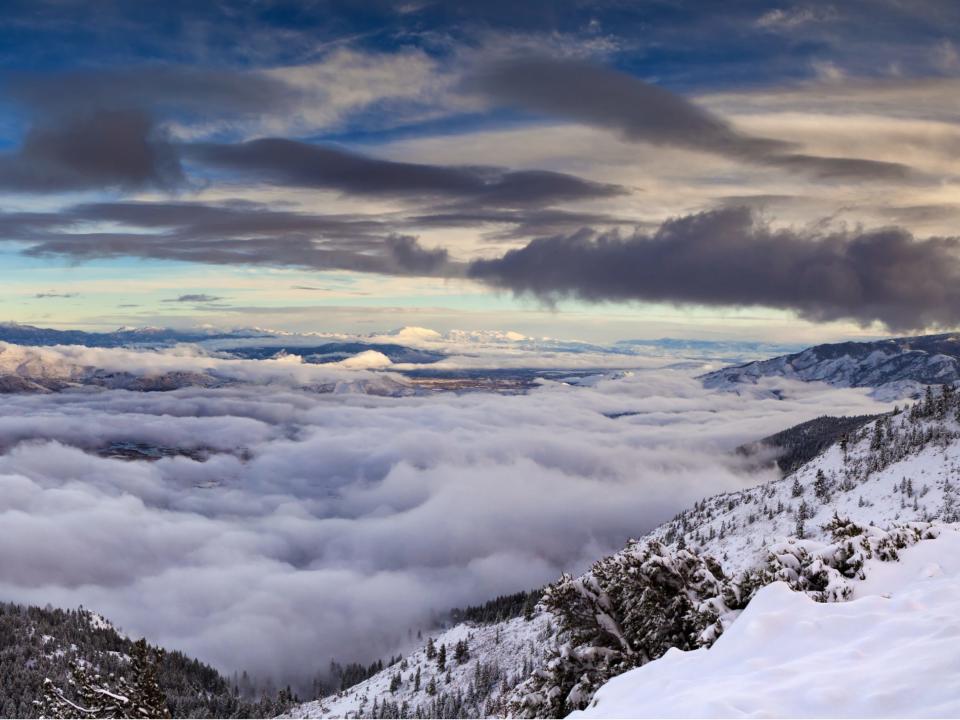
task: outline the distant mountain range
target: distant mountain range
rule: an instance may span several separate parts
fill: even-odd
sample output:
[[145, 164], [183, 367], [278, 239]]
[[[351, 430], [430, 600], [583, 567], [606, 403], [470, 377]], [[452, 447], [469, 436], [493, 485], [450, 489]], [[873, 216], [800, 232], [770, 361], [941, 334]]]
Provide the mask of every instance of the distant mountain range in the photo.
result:
[[179, 330], [168, 328], [122, 328], [109, 332], [89, 332], [77, 330], [60, 330], [8, 322], [0, 324], [0, 341], [21, 345], [38, 346], [67, 345], [77, 345], [108, 348], [134, 346], [138, 345], [155, 346], [226, 339], [269, 337], [269, 335], [255, 330], [224, 331], [216, 330]]
[[856, 387], [885, 388], [901, 395], [915, 394], [921, 385], [956, 383], [960, 380], [960, 334], [939, 334], [862, 342], [848, 342], [818, 345], [799, 352], [717, 370], [700, 377], [707, 388], [732, 389], [741, 384], [754, 384], [764, 377], [782, 377], [808, 381], [821, 381], [837, 387]]

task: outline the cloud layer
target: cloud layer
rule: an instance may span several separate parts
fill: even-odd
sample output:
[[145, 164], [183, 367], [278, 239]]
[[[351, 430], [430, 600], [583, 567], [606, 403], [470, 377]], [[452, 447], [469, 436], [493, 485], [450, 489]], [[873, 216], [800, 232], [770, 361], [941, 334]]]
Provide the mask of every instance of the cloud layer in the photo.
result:
[[[8, 397], [0, 411], [0, 524], [1, 595], [12, 600], [95, 607], [131, 633], [195, 654], [229, 671], [237, 667], [295, 682], [325, 668], [331, 658], [366, 661], [405, 646], [409, 630], [426, 624], [432, 612], [547, 582], [563, 570], [576, 570], [705, 495], [759, 481], [726, 452], [735, 445], [826, 412], [865, 412], [878, 406], [861, 393], [787, 384], [784, 401], [773, 399], [761, 385], [743, 395], [707, 393], [691, 376], [703, 366], [671, 370], [672, 358], [635, 358], [636, 374], [578, 387], [550, 382], [526, 396], [478, 394], [383, 398], [346, 392], [320, 395], [297, 388], [315, 376], [358, 376], [342, 368], [218, 360], [190, 355], [53, 349], [43, 352], [101, 366], [196, 370], [212, 367], [257, 381], [215, 389], [187, 388], [169, 393], [110, 391]], [[182, 455], [151, 463], [100, 458], [90, 452], [116, 442], [137, 442], [210, 454], [204, 463]]]

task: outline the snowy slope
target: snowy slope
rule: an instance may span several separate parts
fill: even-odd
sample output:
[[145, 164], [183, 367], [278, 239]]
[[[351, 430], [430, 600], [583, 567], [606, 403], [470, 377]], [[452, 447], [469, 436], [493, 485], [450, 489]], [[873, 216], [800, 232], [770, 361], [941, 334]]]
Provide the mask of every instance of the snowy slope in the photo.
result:
[[[402, 716], [437, 717], [483, 717], [501, 714], [498, 702], [504, 691], [512, 688], [539, 663], [547, 624], [547, 616], [539, 614], [529, 621], [519, 618], [488, 625], [459, 624], [434, 636], [436, 648], [447, 647], [446, 673], [438, 671], [436, 659], [427, 659], [425, 636], [420, 647], [401, 661], [340, 694], [298, 706], [282, 717], [297, 718], [341, 718], [378, 716], [385, 703], [403, 710]], [[460, 665], [454, 660], [454, 649], [458, 641], [467, 641], [471, 658]], [[398, 673], [402, 676], [400, 686], [391, 692], [391, 679]], [[419, 667], [421, 675], [420, 688], [415, 689], [415, 677]], [[431, 695], [428, 691], [432, 679], [437, 693]], [[459, 703], [464, 714], [459, 714], [452, 705]], [[386, 716], [396, 717], [388, 708]]]
[[[753, 488], [708, 498], [657, 529], [652, 535], [672, 545], [682, 536], [688, 546], [716, 556], [729, 573], [755, 566], [764, 560], [765, 548], [777, 538], [796, 534], [799, 507], [805, 503], [809, 513], [803, 524], [808, 537], [826, 538], [823, 526], [835, 512], [859, 524], [886, 527], [896, 523], [936, 519], [955, 520], [960, 494], [960, 428], [952, 410], [948, 417], [911, 419], [907, 411], [891, 418], [889, 436], [884, 439], [882, 450], [871, 449], [875, 424], [868, 424], [850, 438], [845, 452], [837, 443], [789, 476]], [[818, 472], [823, 471], [828, 493], [818, 498], [815, 487]], [[917, 434], [936, 436], [918, 448], [909, 445]], [[795, 496], [795, 481], [801, 492]]]
[[818, 603], [780, 583], [764, 587], [712, 648], [686, 652], [672, 650], [658, 660], [612, 679], [598, 691], [590, 708], [570, 715], [578, 718], [703, 717], [955, 717], [960, 715], [960, 591], [960, 530], [956, 525], [944, 528], [940, 536], [901, 551], [899, 563], [867, 562], [867, 580], [857, 583], [853, 601], [840, 603]]
[[960, 335], [942, 334], [865, 342], [850, 342], [820, 345], [795, 353], [721, 369], [704, 375], [702, 379], [706, 387], [720, 389], [733, 389], [742, 384], [755, 384], [761, 377], [778, 376], [807, 381], [821, 381], [839, 387], [871, 387], [879, 389], [881, 395], [892, 397], [904, 397], [916, 394], [921, 384], [956, 383], [960, 378]]

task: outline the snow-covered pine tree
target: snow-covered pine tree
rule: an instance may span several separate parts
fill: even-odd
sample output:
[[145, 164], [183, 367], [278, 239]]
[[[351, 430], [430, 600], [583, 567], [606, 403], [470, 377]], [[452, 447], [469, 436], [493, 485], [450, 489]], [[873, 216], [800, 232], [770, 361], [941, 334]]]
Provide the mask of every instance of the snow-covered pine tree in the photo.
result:
[[687, 649], [709, 645], [722, 631], [722, 616], [730, 610], [726, 601], [738, 599], [740, 593], [732, 592], [718, 562], [686, 550], [672, 551], [655, 541], [630, 545], [626, 551], [597, 562], [589, 573], [577, 579], [566, 575], [545, 590], [541, 603], [557, 620], [555, 643], [544, 665], [514, 691], [509, 704], [510, 714], [523, 717], [563, 717], [571, 711], [584, 708], [598, 688], [610, 678], [661, 656], [671, 647]]
[[111, 677], [103, 678], [79, 662], [73, 660], [70, 664], [71, 677], [70, 682], [75, 697], [71, 698], [48, 678], [44, 682], [43, 690], [44, 694], [40, 706], [42, 716], [48, 718], [137, 718], [142, 716], [138, 714], [135, 704], [131, 697], [131, 689], [123, 677], [117, 678]]
[[829, 502], [829, 485], [825, 474], [822, 468], [817, 470], [814, 485], [814, 492], [817, 498], [822, 502]]
[[803, 495], [803, 487], [800, 483], [799, 480], [796, 476], [792, 485], [791, 491], [792, 497], [799, 497]]
[[159, 667], [163, 657], [163, 650], [149, 648], [144, 638], [133, 644], [130, 668], [131, 682], [122, 676], [102, 677], [83, 663], [75, 661], [70, 662], [71, 677], [70, 682], [74, 697], [70, 697], [49, 679], [45, 680], [43, 688], [44, 693], [40, 708], [43, 716], [50, 718], [171, 718], [168, 702], [158, 682]]
[[131, 662], [131, 673], [133, 678], [132, 691], [132, 696], [138, 716], [144, 718], [170, 718], [171, 714], [166, 698], [160, 687], [158, 676], [160, 666], [163, 660], [164, 652], [162, 648], [150, 648], [145, 639], [141, 639], [134, 644]]

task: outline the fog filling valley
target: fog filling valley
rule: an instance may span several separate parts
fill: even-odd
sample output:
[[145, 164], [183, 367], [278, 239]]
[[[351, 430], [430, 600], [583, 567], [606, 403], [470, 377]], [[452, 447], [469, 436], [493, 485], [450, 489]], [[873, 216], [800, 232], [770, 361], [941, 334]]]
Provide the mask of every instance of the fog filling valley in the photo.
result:
[[[450, 608], [545, 584], [564, 571], [577, 572], [705, 496], [769, 480], [774, 470], [748, 468], [732, 448], [822, 414], [864, 414], [886, 408], [863, 391], [772, 379], [734, 393], [706, 391], [695, 377], [706, 365], [668, 356], [632, 358], [634, 369], [579, 384], [544, 381], [526, 394], [438, 393], [393, 397], [351, 392], [319, 393], [303, 387], [321, 376], [348, 380], [393, 377], [393, 373], [300, 364], [296, 360], [228, 361], [177, 351], [50, 349], [42, 357], [53, 366], [69, 357], [102, 367], [221, 368], [246, 382], [149, 393], [110, 389], [6, 396], [0, 410], [0, 525], [0, 564], [4, 568], [0, 596], [15, 602], [95, 609], [131, 635], [186, 652], [229, 672], [242, 669], [278, 682], [301, 683], [327, 668], [331, 659], [367, 662], [410, 647], [410, 635]], [[94, 452], [119, 442], [177, 449], [178, 454], [151, 461], [104, 457]], [[520, 362], [515, 355], [494, 359], [490, 367]], [[525, 360], [556, 365], [556, 356]], [[570, 365], [590, 362], [571, 353]], [[476, 353], [462, 363], [478, 364]]]

